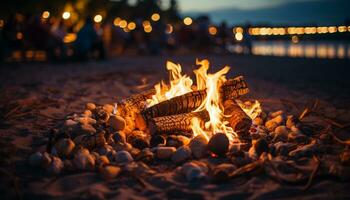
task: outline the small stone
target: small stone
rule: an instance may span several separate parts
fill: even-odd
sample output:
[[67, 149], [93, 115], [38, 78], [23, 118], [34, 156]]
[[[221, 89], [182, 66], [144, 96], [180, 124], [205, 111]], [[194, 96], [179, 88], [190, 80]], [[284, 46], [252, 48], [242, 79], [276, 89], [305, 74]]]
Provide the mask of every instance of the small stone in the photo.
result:
[[279, 126], [275, 128], [274, 132], [277, 134], [286, 134], [284, 135], [288, 134], [288, 130], [287, 127], [282, 125], [283, 126]]
[[214, 170], [213, 175], [214, 180], [217, 182], [224, 182], [229, 180], [229, 174], [233, 172], [233, 171], [237, 169], [237, 167], [235, 165], [227, 163], [222, 163], [224, 164], [217, 165]]
[[150, 142], [150, 146], [153, 147], [155, 147], [161, 144], [161, 145], [165, 145], [166, 140], [165, 139], [163, 136], [159, 135], [153, 135], [151, 138]]
[[105, 145], [98, 148], [97, 151], [100, 155], [105, 155], [109, 152], [113, 150], [113, 147], [107, 144], [105, 144]]
[[143, 131], [146, 130], [147, 126], [146, 122], [143, 117], [139, 112], [137, 115], [136, 113], [135, 120], [135, 128], [136, 128]]
[[53, 157], [52, 160], [52, 161], [47, 170], [51, 173], [53, 174], [57, 174], [56, 175], [60, 173], [63, 169], [64, 168], [64, 164], [61, 159], [57, 157]]
[[110, 116], [110, 117], [108, 121], [108, 124], [116, 131], [120, 131], [124, 130], [125, 126], [126, 126], [126, 122], [125, 121], [122, 117], [114, 115]]
[[200, 166], [197, 163], [193, 162], [188, 162], [190, 163], [186, 163], [181, 167], [182, 171], [182, 172], [185, 176], [187, 180], [187, 181], [191, 182], [195, 182], [200, 181], [206, 178], [206, 176], [204, 172]]
[[47, 152], [45, 152], [41, 155], [43, 155], [40, 165], [41, 167], [46, 168], [51, 164], [52, 160], [50, 156]]
[[126, 136], [124, 132], [120, 131], [119, 131], [115, 133], [114, 133], [112, 137], [115, 143], [116, 142], [125, 143], [126, 141]]
[[252, 141], [253, 146], [257, 155], [258, 156], [259, 156], [264, 152], [268, 152], [268, 150], [269, 150], [267, 141], [264, 139], [263, 138], [256, 140]]
[[29, 158], [29, 164], [33, 166], [40, 166], [41, 162], [42, 162], [43, 156], [41, 152], [36, 152], [32, 154], [31, 154]]
[[113, 113], [115, 107], [113, 105], [109, 104], [104, 104], [106, 105], [103, 105], [102, 109], [106, 111], [109, 115]]
[[279, 110], [274, 112], [269, 113], [269, 117], [271, 118], [275, 118], [276, 116], [281, 115], [283, 114], [283, 110]]
[[278, 125], [275, 121], [271, 120], [270, 120], [265, 123], [265, 127], [270, 131], [274, 131], [275, 129]]
[[65, 125], [69, 127], [70, 127], [74, 126], [78, 124], [79, 123], [71, 119], [69, 119], [65, 121]]
[[93, 103], [87, 103], [86, 105], [86, 109], [92, 111], [96, 109], [96, 105]]
[[138, 137], [136, 138], [131, 141], [130, 142], [133, 147], [138, 149], [141, 150], [145, 148], [148, 148], [149, 146], [149, 144], [147, 140], [145, 140], [147, 139], [142, 137]]
[[78, 120], [80, 124], [86, 124], [90, 125], [98, 123], [96, 121], [96, 120], [90, 117], [88, 117], [82, 116], [84, 117], [79, 117]]
[[253, 121], [253, 125], [263, 125], [264, 122], [262, 118], [260, 117], [256, 117]]
[[154, 153], [148, 148], [143, 149], [136, 157], [137, 162], [138, 161], [143, 161], [141, 162], [147, 163], [149, 164], [153, 162], [154, 158]]
[[133, 158], [129, 152], [127, 151], [119, 151], [117, 152], [116, 153], [116, 154], [114, 158], [114, 161], [119, 165], [123, 165], [127, 164], [131, 162], [133, 162]]
[[178, 148], [172, 156], [172, 158], [171, 158], [174, 163], [179, 164], [177, 163], [182, 163], [187, 160], [191, 157], [191, 149], [187, 146], [180, 146], [182, 147]]
[[95, 161], [93, 157], [93, 155], [92, 157], [87, 149], [80, 149], [76, 154], [73, 161], [77, 169], [84, 170], [92, 170], [95, 166]]
[[180, 135], [172, 135], [168, 136], [166, 143], [166, 146], [169, 146], [177, 148], [181, 146], [186, 145], [190, 142], [190, 139], [184, 136]]
[[83, 124], [81, 125], [81, 129], [84, 135], [85, 134], [92, 134], [96, 133], [96, 130], [92, 125], [88, 124]]
[[182, 145], [181, 146], [185, 145], [183, 146], [185, 146], [189, 144], [191, 140], [189, 140], [191, 139], [187, 137], [182, 135], [178, 135], [177, 137], [178, 141], [180, 141]]
[[289, 115], [288, 117], [287, 115], [286, 126], [287, 128], [291, 129], [292, 126], [295, 126], [300, 123], [299, 119], [297, 118], [293, 115]]
[[106, 113], [108, 112], [103, 109], [97, 109], [96, 116], [99, 121], [103, 122], [107, 122], [110, 116], [110, 114]]
[[65, 138], [60, 140], [55, 144], [55, 147], [59, 156], [62, 157], [68, 157], [72, 152], [75, 147], [75, 146], [74, 142], [71, 139]]
[[155, 147], [154, 149], [156, 157], [159, 159], [170, 159], [176, 150], [176, 148], [174, 147]]
[[85, 110], [82, 115], [85, 117], [91, 117], [92, 115], [92, 114], [91, 110]]
[[189, 146], [191, 150], [194, 157], [198, 159], [201, 158], [205, 157], [207, 154], [207, 146], [208, 142], [206, 138], [203, 136], [199, 135], [192, 139], [190, 143], [189, 142]]
[[109, 164], [110, 162], [107, 156], [103, 155], [102, 156], [98, 156], [96, 159], [96, 165], [99, 167], [101, 167]]
[[121, 171], [120, 167], [109, 165], [107, 166], [105, 166], [100, 169], [100, 172], [103, 178], [107, 180], [113, 179], [115, 178], [119, 175]]
[[229, 140], [225, 133], [217, 133], [211, 137], [209, 141], [208, 146], [209, 151], [210, 151], [215, 154], [220, 156], [224, 156], [227, 152], [229, 147]]

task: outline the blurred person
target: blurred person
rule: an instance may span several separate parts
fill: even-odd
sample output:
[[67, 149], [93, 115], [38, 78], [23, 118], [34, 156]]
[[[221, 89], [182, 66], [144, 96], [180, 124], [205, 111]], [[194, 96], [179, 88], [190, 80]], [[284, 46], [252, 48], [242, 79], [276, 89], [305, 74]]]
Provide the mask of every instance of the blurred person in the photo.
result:
[[99, 58], [102, 58], [104, 55], [103, 44], [102, 40], [98, 35], [93, 25], [92, 17], [88, 17], [85, 22], [84, 26], [81, 28], [77, 34], [77, 38], [75, 42], [74, 43], [74, 49], [75, 55], [78, 60], [87, 60], [89, 56], [89, 53], [93, 53], [96, 49], [97, 50], [99, 54]]
[[248, 24], [244, 30], [243, 33], [243, 49], [245, 54], [251, 55], [252, 53], [252, 37], [249, 33], [249, 28], [252, 27]]
[[221, 48], [222, 53], [227, 53], [227, 45], [229, 37], [230, 34], [228, 29], [227, 26], [226, 22], [222, 22], [219, 28], [218, 32], [219, 44]]

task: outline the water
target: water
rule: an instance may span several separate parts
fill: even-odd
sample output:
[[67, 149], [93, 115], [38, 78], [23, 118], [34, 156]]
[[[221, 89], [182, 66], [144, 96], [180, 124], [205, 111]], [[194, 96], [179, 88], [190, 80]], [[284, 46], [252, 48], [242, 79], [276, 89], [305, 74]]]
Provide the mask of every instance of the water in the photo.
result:
[[[336, 58], [341, 59], [350, 59], [350, 42], [320, 41], [303, 41], [295, 44], [289, 41], [254, 41], [252, 44], [252, 55], [279, 56], [297, 57], [314, 58], [325, 58], [332, 59]], [[236, 53], [243, 53], [244, 47], [240, 45], [233, 45], [228, 48], [233, 52]]]

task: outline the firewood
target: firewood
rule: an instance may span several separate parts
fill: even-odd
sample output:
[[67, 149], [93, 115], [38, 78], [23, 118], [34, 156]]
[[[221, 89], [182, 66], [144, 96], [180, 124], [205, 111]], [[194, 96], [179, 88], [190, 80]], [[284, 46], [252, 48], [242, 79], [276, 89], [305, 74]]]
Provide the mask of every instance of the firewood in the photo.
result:
[[[148, 108], [141, 112], [146, 120], [153, 118], [164, 116], [173, 115], [184, 113], [188, 113], [197, 109], [205, 99], [207, 94], [205, 89], [196, 91], [190, 92], [159, 103]], [[220, 88], [220, 93], [223, 100], [228, 99], [233, 99], [245, 94], [249, 92], [247, 85], [244, 81], [242, 76], [232, 79], [225, 82]]]
[[198, 117], [199, 121], [203, 123], [209, 119], [208, 113], [206, 112], [200, 112], [196, 113], [187, 113], [175, 115], [164, 116], [150, 119], [149, 122], [149, 128], [152, 134], [180, 134], [186, 132], [190, 132], [191, 130], [191, 121], [193, 117]]
[[223, 101], [231, 99], [239, 98], [238, 97], [248, 93], [249, 91], [249, 89], [246, 82], [245, 83], [244, 78], [243, 76], [239, 76], [233, 79], [230, 79], [223, 83], [223, 84], [220, 89], [221, 97]]
[[144, 92], [137, 94], [135, 94], [125, 99], [121, 100], [118, 104], [118, 111], [121, 116], [133, 115], [134, 113], [138, 113], [143, 109], [144, 109], [146, 104], [146, 100], [152, 98], [152, 94], [153, 96], [155, 93], [155, 89], [151, 89]]
[[252, 123], [252, 121], [250, 118], [234, 100], [228, 100], [224, 102], [224, 114], [229, 117], [227, 117], [227, 120], [235, 132], [239, 135], [240, 139], [246, 140], [250, 140], [249, 136], [249, 132], [248, 132]]

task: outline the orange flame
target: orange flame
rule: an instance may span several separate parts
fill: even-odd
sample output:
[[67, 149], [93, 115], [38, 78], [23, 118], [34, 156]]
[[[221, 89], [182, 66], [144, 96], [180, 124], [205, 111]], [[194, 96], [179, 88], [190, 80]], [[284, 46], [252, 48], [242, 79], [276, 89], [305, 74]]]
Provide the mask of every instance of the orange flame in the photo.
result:
[[[230, 143], [234, 142], [237, 137], [237, 135], [225, 120], [225, 116], [221, 106], [219, 88], [226, 80], [225, 76], [231, 67], [226, 66], [219, 71], [213, 74], [208, 73], [209, 65], [209, 60], [204, 60], [200, 61], [196, 60], [196, 64], [201, 67], [194, 71], [196, 78], [196, 90], [206, 90], [207, 94], [206, 98], [198, 108], [194, 112], [207, 111], [209, 115], [209, 121], [205, 122], [204, 127], [202, 127], [198, 118], [194, 117], [191, 121], [192, 122], [191, 127], [194, 137], [200, 135], [204, 136], [208, 141], [211, 136], [217, 133], [224, 133], [228, 136]], [[182, 75], [182, 70], [180, 65], [167, 61], [167, 68], [170, 73], [170, 86], [166, 85], [163, 81], [155, 85], [156, 94], [152, 96], [152, 99], [147, 99], [147, 106], [149, 107], [171, 98], [185, 94], [192, 91], [193, 80], [187, 75]], [[247, 105], [237, 100], [238, 105], [245, 111], [250, 118], [254, 119], [260, 114], [261, 110], [260, 104], [257, 100], [254, 104]]]

